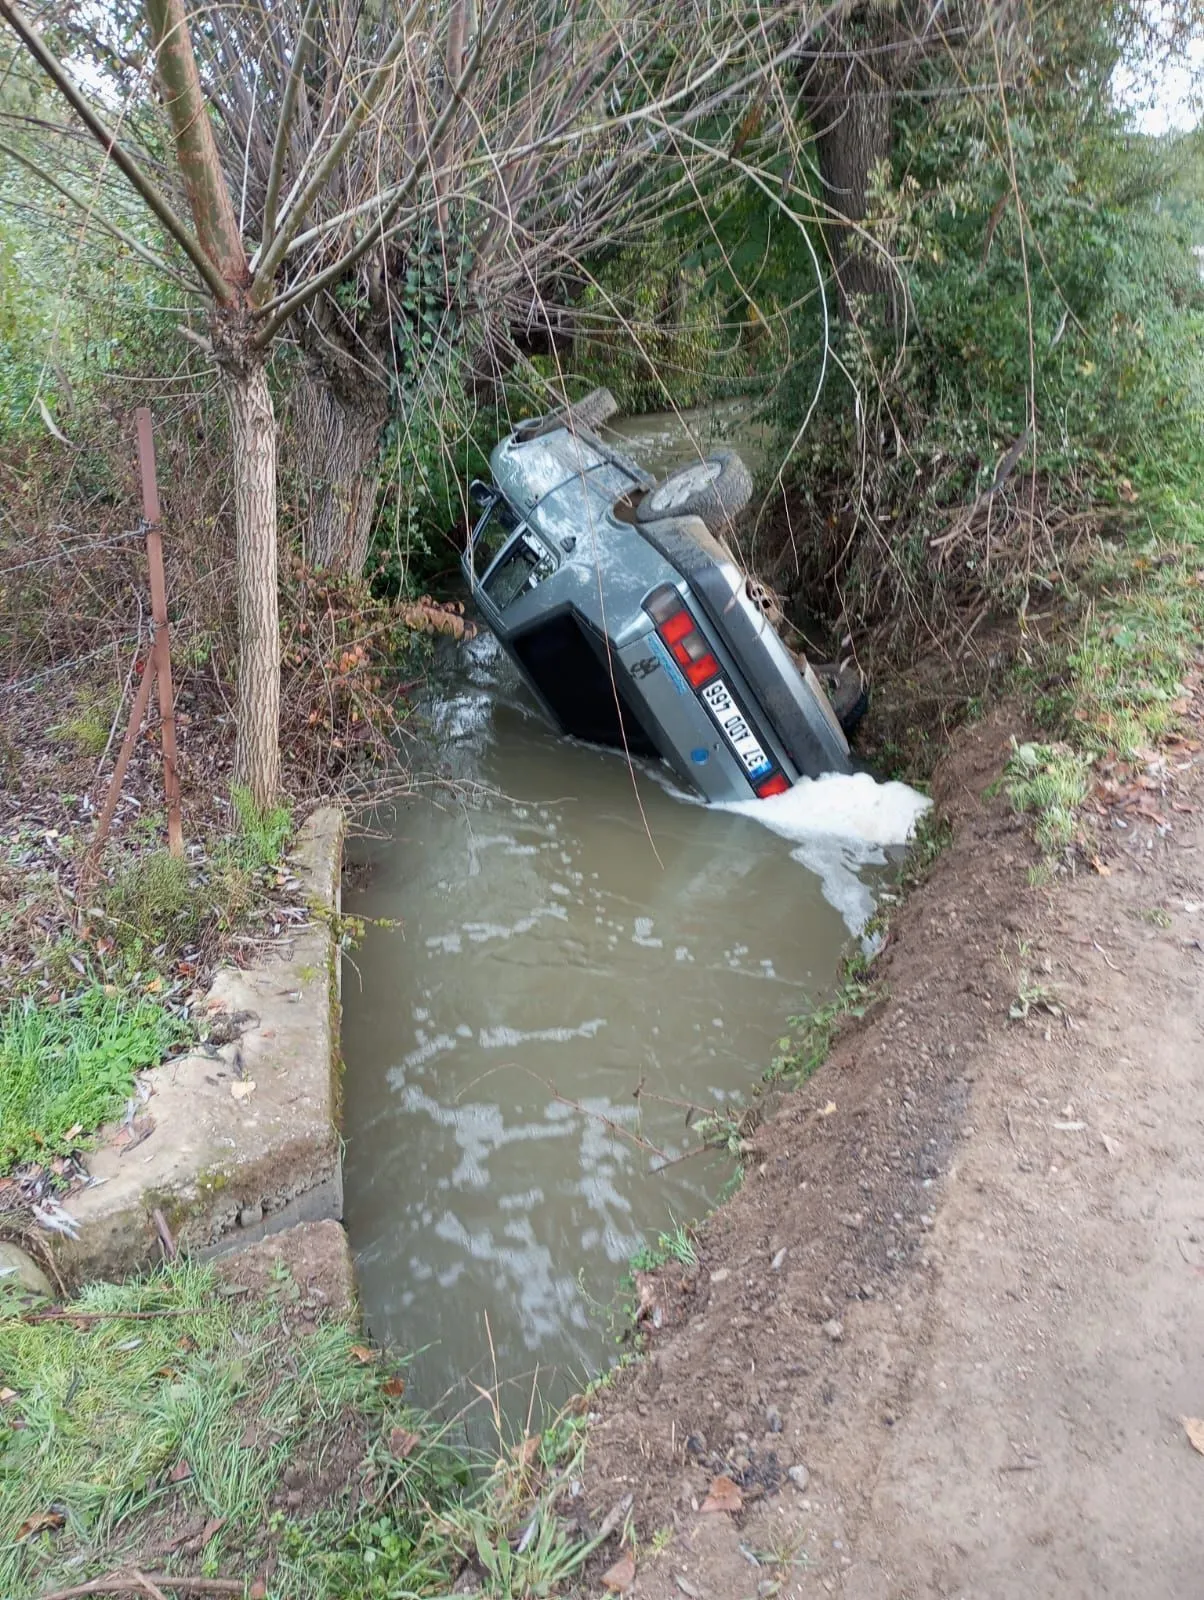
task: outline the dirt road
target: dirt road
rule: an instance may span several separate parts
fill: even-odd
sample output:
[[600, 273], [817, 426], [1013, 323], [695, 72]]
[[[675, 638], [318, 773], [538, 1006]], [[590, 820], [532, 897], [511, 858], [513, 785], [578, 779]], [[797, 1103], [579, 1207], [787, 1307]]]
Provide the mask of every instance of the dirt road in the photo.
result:
[[644, 1364], [608, 1395], [593, 1433], [590, 1503], [600, 1509], [631, 1492], [640, 1535], [634, 1596], [726, 1600], [772, 1594], [874, 1600], [932, 1597], [1186, 1600], [1204, 1593], [1204, 1456], [1193, 1451], [1180, 1418], [1204, 1413], [1204, 823], [1204, 769], [1188, 750], [1171, 756], [1165, 792], [1145, 808], [1166, 820], [1100, 818], [1100, 865], [1048, 890], [1027, 887], [1034, 854], [1005, 800], [983, 798], [1007, 754], [1008, 721], [1002, 714], [961, 740], [939, 776], [938, 798], [955, 821], [955, 842], [898, 916], [880, 966], [887, 997], [839, 1041], [824, 1069], [760, 1128], [745, 1187], [702, 1233], [700, 1270], [668, 1277], [659, 1290], [668, 1324]]

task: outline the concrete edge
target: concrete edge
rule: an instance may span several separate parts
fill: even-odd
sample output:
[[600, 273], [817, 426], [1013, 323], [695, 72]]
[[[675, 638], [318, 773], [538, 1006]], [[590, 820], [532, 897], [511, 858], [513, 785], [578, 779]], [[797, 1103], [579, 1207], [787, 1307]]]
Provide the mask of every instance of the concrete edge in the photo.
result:
[[151, 1075], [153, 1090], [144, 1118], [151, 1132], [123, 1145], [103, 1144], [87, 1158], [91, 1184], [66, 1198], [66, 1209], [79, 1228], [75, 1237], [40, 1232], [61, 1278], [70, 1287], [95, 1278], [118, 1278], [145, 1270], [163, 1259], [164, 1249], [154, 1215], [159, 1210], [179, 1248], [196, 1259], [226, 1254], [297, 1225], [342, 1219], [340, 1000], [340, 951], [336, 922], [339, 913], [344, 819], [337, 807], [322, 807], [302, 824], [290, 860], [314, 911], [309, 924], [253, 969], [219, 969], [206, 1002], [211, 1012], [243, 1019], [242, 1030], [220, 1049], [206, 1048], [165, 1063]]

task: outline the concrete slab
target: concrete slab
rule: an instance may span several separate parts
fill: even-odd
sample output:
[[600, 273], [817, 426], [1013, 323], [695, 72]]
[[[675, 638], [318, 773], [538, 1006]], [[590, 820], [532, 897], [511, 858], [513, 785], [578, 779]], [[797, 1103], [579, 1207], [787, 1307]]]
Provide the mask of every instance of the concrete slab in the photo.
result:
[[338, 913], [343, 821], [338, 810], [323, 807], [303, 825], [291, 860], [316, 912], [309, 925], [257, 968], [219, 971], [211, 991], [211, 1002], [229, 1014], [250, 1013], [245, 1032], [213, 1054], [200, 1051], [165, 1064], [153, 1074], [154, 1092], [145, 1110], [155, 1126], [146, 1139], [125, 1149], [103, 1146], [89, 1157], [89, 1171], [101, 1181], [70, 1197], [67, 1208], [81, 1226], [77, 1240], [56, 1237], [52, 1244], [58, 1269], [71, 1284], [97, 1277], [118, 1277], [146, 1268], [162, 1256], [152, 1212], [160, 1209], [178, 1245], [196, 1255], [218, 1254], [302, 1223], [342, 1217], [342, 1170], [337, 1121], [339, 1097], [339, 953], [330, 913]]

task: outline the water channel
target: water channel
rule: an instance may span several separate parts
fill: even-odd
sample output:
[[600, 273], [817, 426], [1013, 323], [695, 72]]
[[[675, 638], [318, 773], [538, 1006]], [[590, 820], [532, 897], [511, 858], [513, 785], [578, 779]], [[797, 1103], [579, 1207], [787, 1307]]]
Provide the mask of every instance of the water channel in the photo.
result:
[[608, 1312], [631, 1254], [660, 1231], [701, 1216], [732, 1171], [730, 1157], [707, 1153], [674, 1159], [697, 1145], [685, 1108], [737, 1109], [746, 1104], [790, 1018], [829, 991], [843, 946], [869, 914], [896, 824], [880, 815], [883, 790], [867, 777], [831, 780], [742, 810], [711, 809], [675, 791], [662, 774], [555, 736], [488, 634], [446, 653], [428, 706], [430, 763], [441, 779], [381, 822], [389, 836], [356, 842], [344, 910], [397, 925], [372, 927], [344, 971], [346, 1214], [369, 1331], [415, 1356], [410, 1391], [424, 1405], [463, 1401], [465, 1379], [501, 1389], [505, 1410], [521, 1419], [533, 1388], [554, 1404], [617, 1354]]

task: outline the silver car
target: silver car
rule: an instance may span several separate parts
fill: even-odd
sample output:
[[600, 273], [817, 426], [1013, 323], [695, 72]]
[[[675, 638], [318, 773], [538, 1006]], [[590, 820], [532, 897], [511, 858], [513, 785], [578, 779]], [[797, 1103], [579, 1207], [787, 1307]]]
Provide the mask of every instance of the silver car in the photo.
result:
[[747, 471], [734, 453], [719, 450], [658, 483], [592, 431], [614, 407], [604, 390], [577, 406], [521, 426], [492, 451], [490, 483], [474, 482], [473, 499], [483, 509], [463, 558], [464, 573], [480, 612], [553, 722], [567, 735], [665, 762], [682, 781], [715, 802], [779, 795], [803, 777], [853, 770], [845, 734], [815, 673], [788, 651], [722, 539], [723, 528], [752, 494]]

